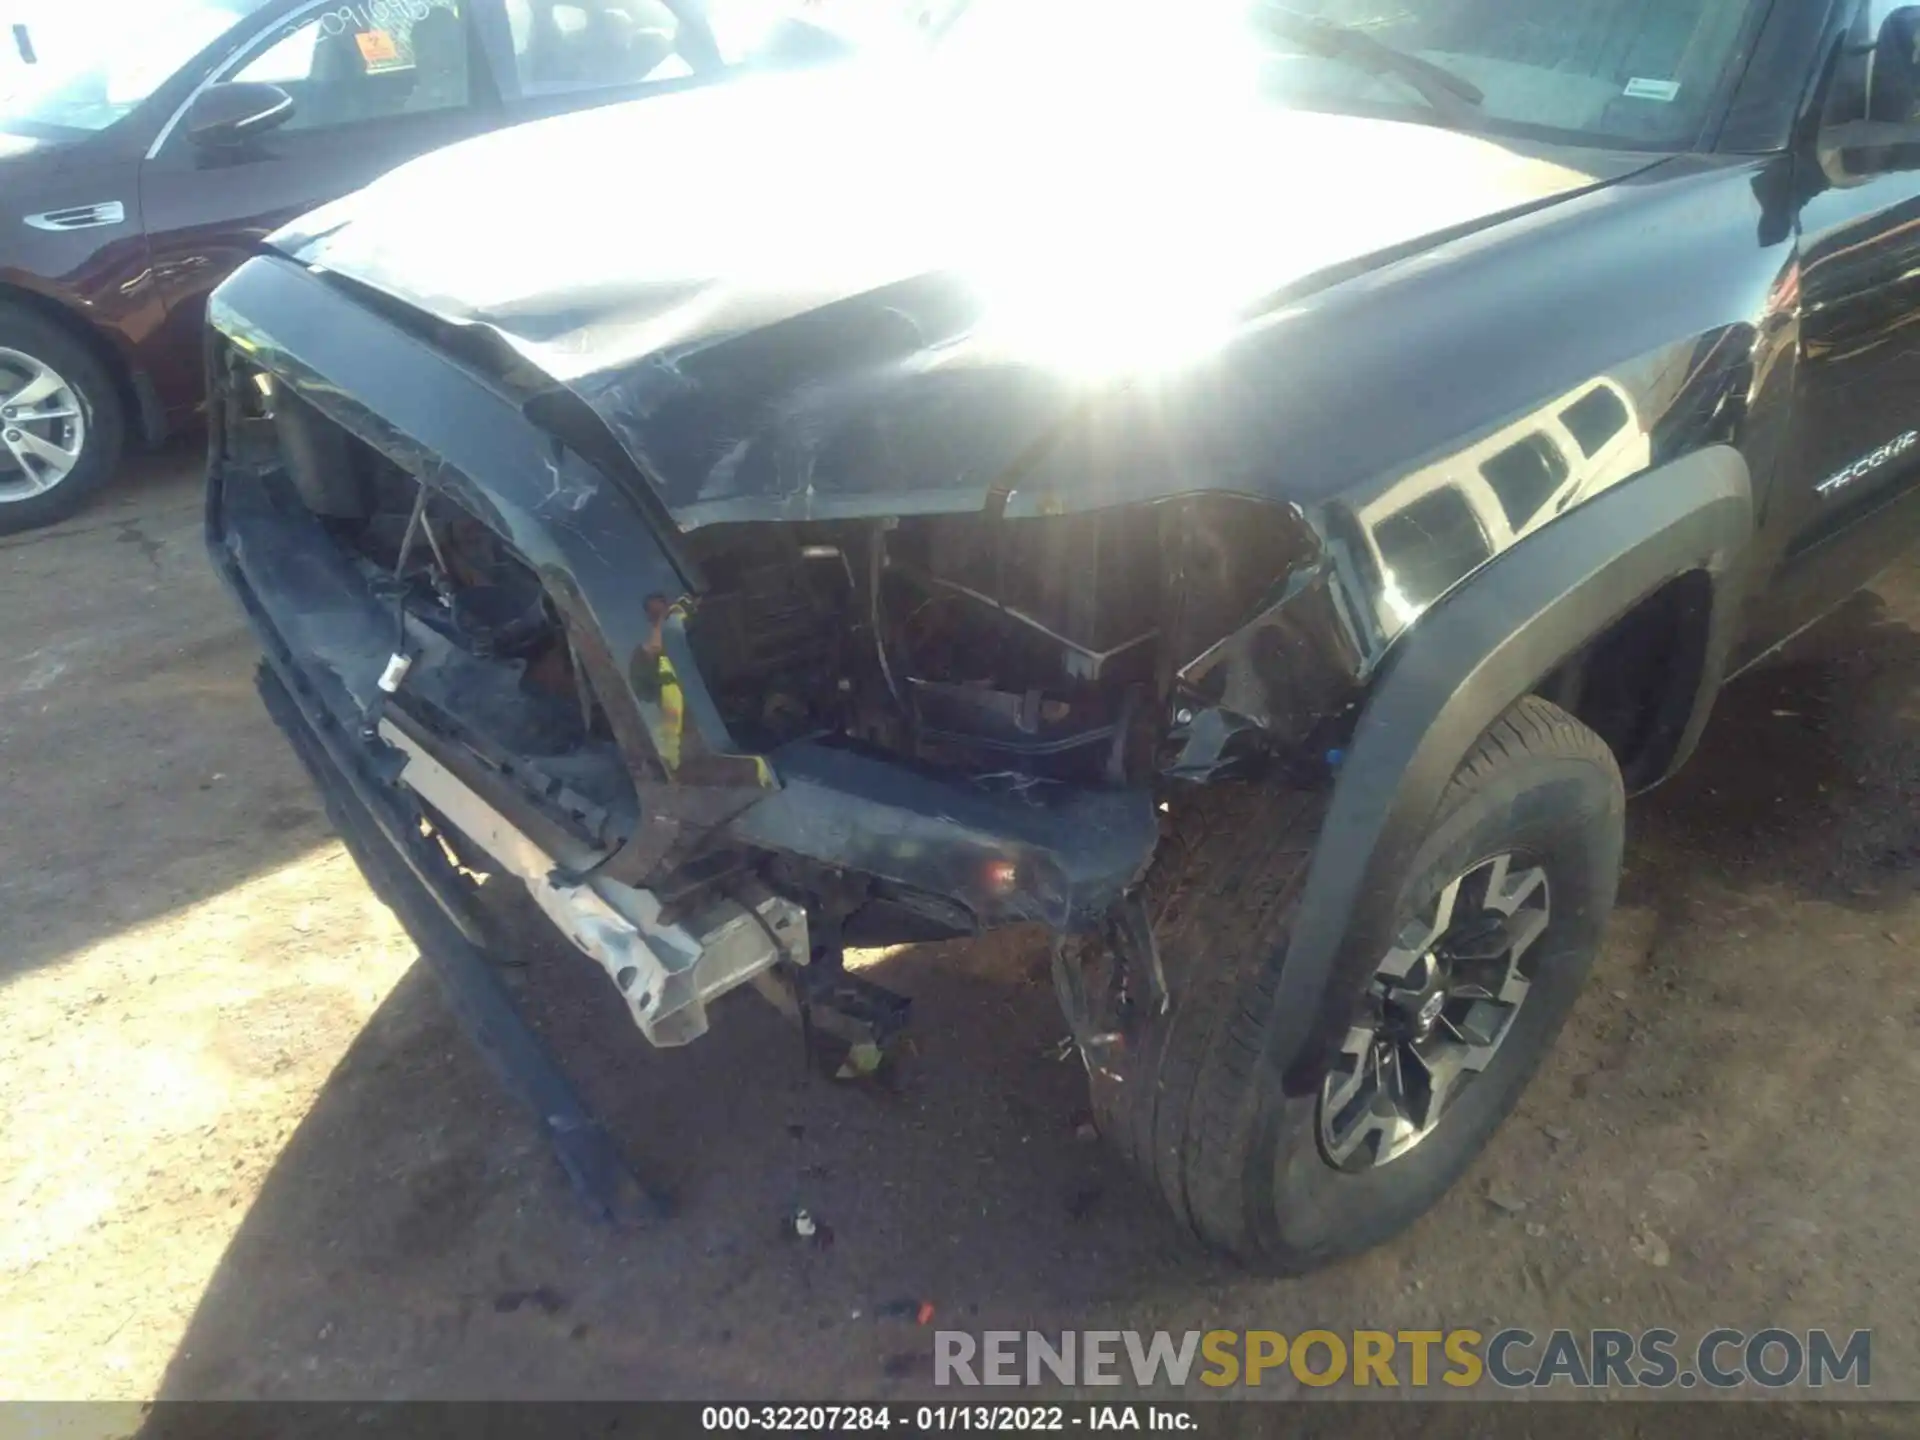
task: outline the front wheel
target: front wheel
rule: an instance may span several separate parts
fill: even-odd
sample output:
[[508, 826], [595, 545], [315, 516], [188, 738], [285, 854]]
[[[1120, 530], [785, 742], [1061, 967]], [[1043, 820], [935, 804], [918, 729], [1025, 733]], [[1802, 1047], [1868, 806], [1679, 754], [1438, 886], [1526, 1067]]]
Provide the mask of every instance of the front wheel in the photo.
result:
[[124, 448], [125, 414], [111, 376], [84, 344], [65, 330], [38, 315], [0, 305], [0, 534], [11, 534], [55, 523], [76, 513], [112, 476]]
[[1199, 1238], [1263, 1270], [1297, 1275], [1387, 1240], [1424, 1212], [1455, 1182], [1507, 1114], [1562, 1026], [1592, 966], [1616, 892], [1624, 827], [1624, 790], [1614, 758], [1602, 740], [1562, 710], [1529, 696], [1491, 726], [1448, 784], [1434, 821], [1399, 882], [1396, 912], [1366, 976], [1344, 978], [1334, 1011], [1349, 1016], [1317, 1087], [1288, 1094], [1264, 1051], [1288, 937], [1312, 843], [1308, 818], [1279, 793], [1245, 786], [1212, 793], [1169, 841], [1148, 880], [1146, 898], [1171, 1001], [1163, 1007], [1121, 1003], [1118, 1029], [1088, 1050], [1094, 1108], [1103, 1131]]

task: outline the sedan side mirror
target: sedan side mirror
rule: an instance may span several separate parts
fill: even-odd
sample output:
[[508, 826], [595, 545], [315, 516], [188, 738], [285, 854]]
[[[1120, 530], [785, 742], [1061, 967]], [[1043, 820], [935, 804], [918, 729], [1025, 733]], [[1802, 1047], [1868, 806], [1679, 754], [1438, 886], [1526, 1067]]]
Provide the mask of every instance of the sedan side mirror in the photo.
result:
[[237, 81], [211, 85], [195, 99], [183, 122], [189, 138], [198, 145], [213, 146], [230, 145], [272, 130], [290, 118], [294, 109], [294, 98], [275, 84]]

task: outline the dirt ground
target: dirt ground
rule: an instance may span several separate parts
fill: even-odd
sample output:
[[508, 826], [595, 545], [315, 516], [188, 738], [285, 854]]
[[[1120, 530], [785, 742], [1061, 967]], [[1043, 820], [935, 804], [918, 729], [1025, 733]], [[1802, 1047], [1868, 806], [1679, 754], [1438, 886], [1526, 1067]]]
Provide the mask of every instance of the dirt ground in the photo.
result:
[[[1920, 1399], [1920, 1251], [1912, 1243], [1920, 1138], [1920, 563], [1910, 564], [1799, 642], [1789, 660], [1732, 687], [1690, 772], [1633, 807], [1626, 893], [1599, 970], [1549, 1067], [1466, 1181], [1399, 1243], [1305, 1282], [1260, 1282], [1195, 1253], [1074, 1123], [1084, 1100], [1077, 1067], [1050, 1058], [1060, 1025], [1028, 938], [895, 954], [879, 972], [915, 998], [919, 1050], [897, 1092], [808, 1078], [796, 1034], [750, 996], [726, 1004], [710, 1037], [679, 1053], [649, 1052], [586, 961], [542, 950], [516, 974], [531, 1007], [640, 1168], [677, 1197], [679, 1216], [648, 1231], [616, 1232], [585, 1221], [535, 1133], [462, 1040], [426, 971], [343, 855], [251, 690], [252, 646], [202, 558], [195, 455], [186, 447], [143, 465], [99, 507], [59, 530], [0, 542], [0, 1127], [0, 1395], [50, 1398], [796, 1396], [841, 1399], [916, 1392], [930, 1380], [930, 1335], [896, 1311], [924, 1299], [954, 1328], [1669, 1327], [1872, 1327], [1876, 1396]], [[800, 1203], [832, 1227], [830, 1248], [784, 1240], [780, 1218]]]

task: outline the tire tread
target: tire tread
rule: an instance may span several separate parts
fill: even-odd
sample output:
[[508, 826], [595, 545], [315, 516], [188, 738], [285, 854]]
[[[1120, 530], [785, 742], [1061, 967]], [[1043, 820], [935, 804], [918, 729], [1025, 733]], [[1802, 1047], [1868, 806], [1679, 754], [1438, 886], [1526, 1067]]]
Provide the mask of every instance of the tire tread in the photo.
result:
[[[1233, 782], [1185, 797], [1174, 805], [1144, 887], [1174, 1001], [1164, 1023], [1147, 1023], [1143, 1046], [1120, 1057], [1116, 1074], [1094, 1074], [1093, 1109], [1102, 1132], [1157, 1192], [1180, 1224], [1204, 1244], [1262, 1264], [1248, 1207], [1246, 1180], [1267, 1030], [1275, 1010], [1291, 914], [1311, 860], [1320, 812], [1310, 795], [1249, 782]], [[1484, 733], [1442, 791], [1440, 814], [1508, 768], [1539, 758], [1589, 760], [1616, 774], [1613, 754], [1597, 734], [1546, 700], [1528, 695], [1508, 710]]]

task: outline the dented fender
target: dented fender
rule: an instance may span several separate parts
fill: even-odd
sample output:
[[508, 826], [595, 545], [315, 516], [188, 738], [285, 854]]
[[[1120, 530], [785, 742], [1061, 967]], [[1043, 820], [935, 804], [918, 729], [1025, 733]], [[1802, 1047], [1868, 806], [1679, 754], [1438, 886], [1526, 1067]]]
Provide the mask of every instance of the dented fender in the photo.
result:
[[1299, 1094], [1317, 1086], [1326, 1056], [1347, 1022], [1350, 997], [1392, 942], [1380, 917], [1397, 914], [1394, 888], [1430, 824], [1445, 787], [1478, 739], [1501, 714], [1632, 606], [1678, 576], [1698, 572], [1709, 577], [1712, 596], [1704, 661], [1685, 702], [1683, 750], [1704, 726], [1736, 640], [1752, 550], [1755, 510], [1750, 470], [1740, 454], [1728, 446], [1710, 446], [1645, 474], [1521, 544], [1427, 613], [1417, 625], [1419, 643], [1399, 648], [1374, 682], [1333, 791], [1287, 946], [1265, 1058]]

